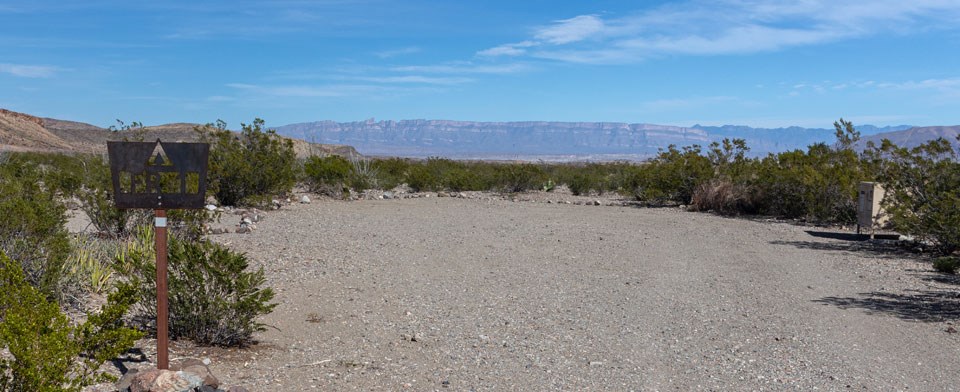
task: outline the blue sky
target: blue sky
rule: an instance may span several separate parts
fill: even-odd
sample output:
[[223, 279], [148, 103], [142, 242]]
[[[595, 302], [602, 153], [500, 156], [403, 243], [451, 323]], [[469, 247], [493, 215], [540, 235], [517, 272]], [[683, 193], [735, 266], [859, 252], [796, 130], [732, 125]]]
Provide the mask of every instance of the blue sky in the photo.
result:
[[840, 116], [860, 124], [960, 125], [960, 0], [633, 1], [259, 1], [4, 1], [0, 1], [0, 108], [106, 126], [118, 119], [148, 123], [227, 121], [233, 128], [258, 116], [273, 125], [319, 120], [410, 119], [416, 118], [491, 121], [537, 120], [635, 122], [675, 125], [724, 125], [829, 127]]

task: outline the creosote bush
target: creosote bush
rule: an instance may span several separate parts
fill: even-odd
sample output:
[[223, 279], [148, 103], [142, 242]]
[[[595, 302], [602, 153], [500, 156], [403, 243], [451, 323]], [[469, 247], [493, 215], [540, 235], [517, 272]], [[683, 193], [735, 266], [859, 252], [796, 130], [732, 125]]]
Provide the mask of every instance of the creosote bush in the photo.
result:
[[62, 271], [64, 262], [70, 252], [69, 236], [64, 228], [66, 207], [60, 202], [57, 194], [45, 184], [42, 170], [36, 163], [26, 160], [25, 156], [14, 154], [9, 161], [0, 167], [0, 239], [0, 250], [19, 263], [28, 283], [38, 288], [49, 298], [59, 300]]
[[90, 314], [84, 323], [74, 326], [60, 310], [56, 303], [48, 301], [45, 296], [26, 281], [19, 264], [0, 252], [0, 349], [9, 350], [10, 357], [0, 356], [0, 390], [13, 392], [56, 391], [80, 391], [83, 387], [106, 381], [111, 381], [113, 377], [99, 371], [99, 367], [106, 361], [118, 356], [132, 347], [134, 342], [142, 336], [140, 332], [124, 327], [121, 319], [132, 303], [133, 296], [129, 289], [121, 289], [110, 294], [106, 303], [98, 313]]
[[947, 140], [939, 139], [911, 149], [895, 146], [886, 139], [879, 148], [874, 146], [871, 156], [879, 170], [879, 178], [886, 190], [883, 205], [895, 230], [932, 243], [939, 252], [949, 255], [960, 248], [960, 183], [960, 163], [956, 162], [954, 149]]
[[933, 266], [936, 271], [948, 274], [956, 274], [960, 268], [960, 258], [956, 257], [941, 257], [934, 260]]
[[[187, 338], [201, 345], [232, 346], [245, 346], [251, 343], [253, 333], [264, 330], [266, 326], [257, 321], [257, 317], [271, 312], [275, 305], [269, 302], [274, 298], [273, 289], [262, 287], [265, 282], [263, 270], [248, 271], [249, 264], [246, 256], [228, 249], [218, 244], [205, 241], [188, 241], [173, 236], [170, 241], [169, 252], [169, 292], [170, 338]], [[117, 264], [129, 269], [129, 280], [121, 285], [136, 291], [138, 306], [134, 308], [134, 315], [146, 328], [154, 315], [156, 296], [153, 233], [148, 227], [143, 227], [119, 255]]]
[[196, 128], [203, 140], [211, 143], [211, 147], [208, 171], [208, 188], [222, 205], [259, 205], [269, 202], [271, 196], [288, 193], [296, 182], [298, 166], [291, 139], [281, 138], [274, 130], [263, 130], [264, 120], [257, 118], [251, 125], [243, 124], [239, 135], [227, 130], [223, 121]]

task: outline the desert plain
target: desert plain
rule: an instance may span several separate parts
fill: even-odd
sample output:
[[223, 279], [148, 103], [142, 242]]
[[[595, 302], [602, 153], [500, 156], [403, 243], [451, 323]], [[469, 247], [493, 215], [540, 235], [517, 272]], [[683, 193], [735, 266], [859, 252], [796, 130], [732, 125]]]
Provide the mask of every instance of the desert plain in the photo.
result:
[[[956, 370], [960, 367], [960, 299], [958, 278], [933, 272], [924, 254], [899, 248], [884, 240], [864, 240], [848, 228], [827, 228], [769, 219], [732, 218], [674, 208], [644, 208], [604, 198], [598, 207], [587, 199], [543, 193], [512, 197], [425, 197], [389, 200], [342, 201], [323, 199], [307, 204], [294, 203], [269, 213], [252, 234], [222, 234], [210, 238], [249, 255], [253, 267], [263, 267], [278, 306], [261, 320], [271, 327], [255, 336], [259, 343], [244, 349], [197, 348], [188, 342], [174, 342], [170, 359], [205, 358], [222, 385], [241, 385], [252, 391], [367, 390], [457, 391], [878, 390], [946, 391], [960, 389]], [[140, 346], [150, 356], [151, 340]], [[231, 224], [233, 216], [223, 216], [223, 225]]]

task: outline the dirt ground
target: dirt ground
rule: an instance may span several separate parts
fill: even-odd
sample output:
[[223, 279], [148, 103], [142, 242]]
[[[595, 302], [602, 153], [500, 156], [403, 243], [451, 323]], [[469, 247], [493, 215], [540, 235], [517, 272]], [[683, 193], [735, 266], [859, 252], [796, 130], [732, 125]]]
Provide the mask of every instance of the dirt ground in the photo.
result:
[[562, 204], [542, 195], [514, 200], [425, 197], [399, 200], [328, 201], [291, 205], [270, 213], [253, 234], [223, 234], [211, 238], [250, 255], [254, 265], [264, 267], [279, 306], [262, 321], [274, 327], [257, 335], [260, 344], [248, 349], [199, 349], [178, 341], [170, 358], [210, 358], [212, 370], [225, 385], [242, 385], [253, 391], [355, 390], [476, 391], [606, 390], [619, 391], [698, 390], [960, 390], [960, 335], [954, 331], [960, 315], [960, 281], [932, 272], [928, 261], [878, 242], [858, 241], [850, 232], [775, 222], [727, 218], [677, 209]]

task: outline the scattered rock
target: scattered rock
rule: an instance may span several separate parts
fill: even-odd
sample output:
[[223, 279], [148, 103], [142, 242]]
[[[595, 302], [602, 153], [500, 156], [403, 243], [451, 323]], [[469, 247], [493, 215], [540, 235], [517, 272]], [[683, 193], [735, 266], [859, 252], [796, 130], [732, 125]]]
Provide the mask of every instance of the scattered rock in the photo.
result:
[[592, 204], [595, 206], [601, 206], [602, 204], [603, 203], [599, 200], [594, 200]]
[[214, 390], [218, 388], [220, 384], [219, 380], [213, 375], [207, 365], [202, 361], [195, 359], [187, 359], [178, 365], [171, 366], [171, 370], [178, 370], [187, 373], [199, 376], [202, 380], [202, 385], [212, 387]]
[[437, 192], [437, 197], [448, 197], [449, 195], [445, 192]]
[[952, 334], [958, 332], [957, 329], [951, 326], [947, 328], [946, 327], [945, 332]]
[[300, 198], [300, 203], [303, 204], [307, 204], [311, 203], [311, 199], [306, 195], [302, 195]]
[[282, 205], [282, 204], [279, 200], [273, 199], [271, 205], [274, 210], [280, 209]]
[[252, 232], [252, 231], [251, 227], [247, 226], [242, 226], [240, 227], [239, 227], [234, 231], [238, 234], [248, 234]]
[[206, 210], [209, 211], [216, 211], [218, 207], [212, 204], [207, 204], [205, 207]]
[[131, 392], [174, 392], [189, 391], [204, 386], [203, 378], [199, 375], [185, 371], [164, 370], [158, 369], [152, 369], [138, 373], [133, 378], [129, 390]]
[[383, 199], [394, 199], [395, 197], [395, 193], [391, 191], [385, 191], [383, 194]]

